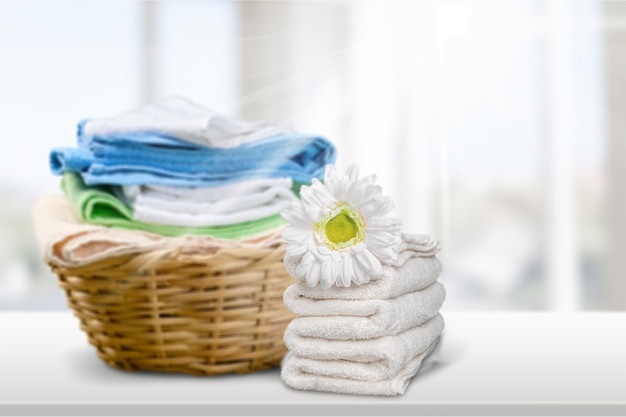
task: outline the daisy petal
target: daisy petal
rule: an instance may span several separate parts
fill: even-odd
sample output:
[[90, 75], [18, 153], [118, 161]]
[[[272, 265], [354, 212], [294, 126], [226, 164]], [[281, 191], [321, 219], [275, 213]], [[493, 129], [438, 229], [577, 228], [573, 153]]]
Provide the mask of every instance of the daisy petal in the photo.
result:
[[334, 283], [335, 280], [332, 269], [332, 261], [329, 256], [328, 258], [324, 260], [321, 264], [321, 280], [324, 281], [331, 281]]
[[333, 179], [336, 178], [336, 169], [335, 165], [331, 164], [329, 164], [325, 166], [325, 176], [324, 174], [325, 184], [329, 179]]
[[378, 250], [390, 250], [394, 252], [398, 252], [401, 241], [400, 237], [395, 235], [391, 233], [385, 232], [377, 231], [368, 233], [365, 239], [365, 242], [369, 250], [377, 249]]
[[327, 165], [326, 167], [324, 181], [324, 185], [331, 195], [334, 195], [335, 193], [337, 181], [336, 169], [335, 169], [334, 165]]
[[290, 244], [295, 244], [302, 243], [308, 239], [312, 239], [312, 231], [300, 228], [295, 226], [293, 227], [286, 227], [283, 231], [283, 238]]
[[349, 181], [344, 181], [344, 177], [339, 177], [336, 182], [334, 192], [333, 194], [336, 199], [340, 201], [345, 201], [349, 185]]
[[370, 277], [368, 273], [362, 265], [358, 262], [357, 262], [355, 258], [352, 258], [353, 262], [352, 266], [353, 268], [352, 282], [357, 285], [361, 285], [369, 282]]
[[391, 217], [373, 217], [368, 219], [367, 223], [366, 228], [368, 232], [377, 231], [389, 231], [395, 234], [399, 231], [401, 227], [401, 223], [400, 219]]
[[371, 199], [364, 203], [360, 208], [362, 214], [367, 218], [384, 216], [393, 210], [394, 206], [393, 200], [388, 197], [383, 197], [378, 199]]
[[320, 281], [320, 285], [323, 290], [328, 290], [334, 283], [335, 282], [330, 279], [325, 279], [323, 276], [322, 279]]
[[359, 169], [357, 165], [355, 164], [351, 164], [348, 168], [346, 172], [347, 177], [349, 178], [351, 182], [356, 182], [358, 179]]
[[306, 272], [306, 280], [308, 287], [312, 287], [318, 284], [320, 280], [321, 276], [321, 267], [319, 263], [317, 262], [313, 262], [309, 269]]
[[362, 242], [356, 245], [351, 247], [350, 249], [352, 253], [357, 254], [362, 252], [366, 250], [367, 248], [366, 244], [365, 244]]
[[368, 184], [375, 184], [377, 181], [377, 175], [375, 174], [371, 174], [362, 178], [362, 181]]
[[286, 256], [289, 257], [295, 257], [303, 255], [307, 250], [307, 245], [293, 245], [289, 247], [288, 247], [286, 251]]
[[371, 247], [370, 250], [379, 260], [381, 263], [390, 264], [396, 261], [398, 257], [398, 253], [392, 248], [377, 248]]
[[341, 281], [341, 286], [345, 287], [349, 287], [353, 277], [354, 272], [353, 267], [353, 259], [351, 255], [344, 251], [341, 261], [341, 268], [342, 268], [340, 276], [341, 278], [340, 283]]
[[296, 271], [297, 276], [294, 278], [300, 279], [304, 279], [307, 274], [308, 269], [310, 268], [313, 263], [315, 263], [315, 258], [311, 252], [305, 252], [301, 260], [299, 265], [297, 266]]
[[351, 187], [346, 196], [346, 199], [349, 204], [354, 207], [360, 207], [368, 198], [367, 192], [365, 187], [359, 186], [356, 184], [352, 187]]
[[333, 253], [327, 246], [323, 245], [319, 245], [317, 248], [317, 249], [321, 255], [327, 256], [331, 256]]
[[283, 210], [280, 214], [285, 221], [291, 225], [302, 228], [307, 228], [312, 227], [314, 223], [311, 220], [307, 213], [303, 211], [302, 212], [295, 210]]
[[382, 273], [382, 267], [379, 260], [368, 250], [365, 250], [357, 255], [356, 258], [359, 263], [365, 268], [369, 276], [374, 277], [380, 276]]

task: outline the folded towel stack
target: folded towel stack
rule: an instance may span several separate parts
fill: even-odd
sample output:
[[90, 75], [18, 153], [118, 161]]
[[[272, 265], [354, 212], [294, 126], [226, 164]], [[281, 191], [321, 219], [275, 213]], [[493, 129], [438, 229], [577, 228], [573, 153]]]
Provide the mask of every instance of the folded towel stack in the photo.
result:
[[[368, 187], [360, 187], [355, 175], [352, 180], [356, 185], [350, 187], [347, 177], [336, 179], [327, 174], [324, 187], [318, 183], [303, 189], [301, 205], [294, 201], [293, 210], [283, 215], [291, 221], [284, 234], [288, 242], [287, 256], [284, 261], [287, 270], [298, 282], [288, 287], [284, 294], [284, 305], [296, 315], [285, 331], [284, 340], [289, 352], [283, 361], [281, 376], [285, 384], [293, 388], [361, 395], [398, 395], [404, 393], [411, 379], [418, 371], [424, 358], [432, 352], [444, 327], [444, 320], [439, 312], [445, 297], [445, 288], [437, 281], [442, 266], [435, 256], [441, 247], [428, 236], [398, 233], [397, 240], [393, 237], [393, 225], [381, 234], [376, 229], [384, 217], [367, 215], [375, 211], [375, 201], [363, 202], [370, 193], [361, 192]], [[315, 186], [320, 190], [316, 195], [326, 198], [324, 207], [331, 207], [330, 214], [325, 217], [314, 210], [318, 200], [312, 198]], [[310, 213], [323, 220], [312, 227], [314, 239], [306, 235], [307, 223]], [[322, 263], [320, 276], [311, 273], [316, 262]], [[377, 271], [368, 277], [354, 275]], [[391, 242], [388, 246], [376, 243], [385, 240]], [[336, 278], [326, 280], [327, 275], [335, 273]], [[389, 256], [379, 254], [390, 248]], [[383, 207], [383, 199], [379, 197], [378, 206]], [[332, 210], [333, 204], [338, 204], [338, 210]], [[319, 242], [330, 242], [327, 247]], [[339, 265], [347, 259], [348, 265]], [[327, 195], [321, 188], [326, 187]], [[370, 255], [360, 256], [369, 251]]]
[[[396, 266], [384, 265], [382, 276], [358, 287], [334, 288], [330, 291], [308, 286], [302, 282], [291, 285], [284, 294], [284, 301], [287, 308], [299, 316], [290, 323], [284, 335], [285, 344], [291, 352], [283, 362], [282, 377], [286, 384], [294, 388], [366, 395], [398, 395], [404, 392], [411, 378], [418, 370], [424, 357], [432, 351], [444, 326], [443, 320], [439, 312], [445, 297], [444, 287], [436, 281], [442, 267], [434, 255], [435, 242], [429, 242], [421, 248], [415, 246], [402, 252], [404, 263]], [[286, 262], [288, 272], [294, 273], [294, 259]], [[423, 240], [422, 236], [405, 236], [404, 239]]]
[[323, 175], [324, 166], [335, 160], [335, 147], [323, 137], [298, 133], [263, 122], [247, 122], [223, 117], [183, 98], [170, 97], [111, 118], [86, 120], [79, 122], [77, 140], [78, 148], [54, 148], [49, 156], [52, 173], [63, 175], [62, 190], [84, 223], [152, 232], [165, 236], [206, 235], [224, 239], [239, 239], [269, 231], [284, 224], [278, 213], [287, 207], [291, 198], [298, 194], [300, 187]]

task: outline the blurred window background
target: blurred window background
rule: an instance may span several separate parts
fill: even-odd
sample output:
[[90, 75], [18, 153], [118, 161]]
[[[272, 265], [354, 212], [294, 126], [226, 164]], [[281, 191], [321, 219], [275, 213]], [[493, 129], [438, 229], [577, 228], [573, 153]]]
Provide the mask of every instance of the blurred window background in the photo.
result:
[[618, 1], [291, 1], [0, 2], [0, 105], [4, 151], [0, 153], [0, 227], [0, 309], [65, 309], [64, 295], [44, 264], [34, 239], [29, 210], [38, 195], [59, 192], [59, 179], [48, 172], [48, 151], [55, 146], [74, 146], [76, 123], [82, 118], [111, 116], [163, 96], [179, 94], [227, 115], [253, 120], [270, 120], [328, 137], [338, 146], [340, 168], [357, 162], [364, 173], [376, 173], [387, 194], [393, 197], [406, 232], [428, 233], [442, 241], [443, 281], [448, 291], [447, 309], [605, 310], [626, 308], [626, 196], [626, 29], [626, 2]]

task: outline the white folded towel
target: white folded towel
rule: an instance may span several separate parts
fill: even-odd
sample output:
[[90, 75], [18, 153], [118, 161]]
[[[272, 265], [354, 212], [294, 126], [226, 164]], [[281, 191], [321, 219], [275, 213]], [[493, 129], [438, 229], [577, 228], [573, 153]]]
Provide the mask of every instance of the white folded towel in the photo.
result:
[[133, 218], [138, 221], [166, 225], [194, 227], [211, 226], [219, 226], [235, 224], [259, 219], [277, 214], [289, 205], [289, 200], [277, 198], [262, 206], [255, 208], [243, 210], [225, 214], [191, 214], [169, 211], [164, 209], [141, 205], [133, 205]]
[[213, 186], [209, 187], [203, 186], [182, 187], [166, 186], [150, 184], [123, 186], [122, 189], [125, 200], [131, 203], [138, 199], [142, 200], [153, 199], [175, 202], [178, 204], [185, 201], [189, 201], [199, 203], [216, 203], [229, 200], [233, 198], [239, 198], [260, 193], [276, 192], [280, 192], [285, 189], [291, 189], [293, 183], [291, 178], [287, 177], [280, 178], [271, 178], [253, 179], [238, 181], [218, 186]]
[[264, 122], [249, 122], [226, 117], [181, 97], [171, 96], [110, 118], [90, 119], [84, 127], [84, 135], [88, 137], [99, 136], [104, 137], [124, 133], [152, 133], [172, 137], [210, 147], [223, 148], [230, 148], [284, 133], [289, 133], [289, 129]]
[[333, 287], [331, 291], [322, 289], [318, 286], [310, 287], [304, 282], [297, 282], [290, 287], [291, 295], [295, 297], [302, 297], [320, 300], [369, 300], [374, 299], [378, 300], [394, 298], [407, 293], [423, 289], [433, 284], [437, 279], [441, 271], [441, 264], [437, 258], [433, 256], [427, 257], [414, 257], [410, 259], [400, 267], [396, 267], [383, 265], [383, 273], [382, 277], [360, 286], [340, 287]]
[[300, 337], [287, 330], [285, 334], [285, 342], [291, 353], [283, 361], [281, 377], [286, 384], [294, 388], [367, 395], [395, 395], [403, 393], [410, 379], [418, 370], [422, 360], [435, 346], [444, 327], [443, 317], [439, 314], [432, 319], [420, 326], [413, 328], [394, 336], [387, 336], [368, 340], [344, 341]]
[[362, 362], [377, 367], [379, 373], [388, 368], [393, 373], [399, 369], [414, 356], [422, 352], [428, 346], [437, 339], [444, 327], [443, 317], [438, 313], [435, 317], [419, 326], [407, 330], [396, 335], [379, 337], [374, 339], [358, 340], [338, 340], [307, 337], [302, 337], [293, 332], [289, 327], [285, 330], [284, 341], [286, 346], [297, 355], [305, 358], [326, 361], [335, 361]]
[[286, 307], [300, 317], [293, 319], [289, 325], [289, 330], [301, 337], [310, 337], [345, 340], [358, 339], [367, 339], [397, 334], [403, 331], [420, 325], [434, 317], [440, 309], [445, 298], [445, 290], [442, 284], [436, 282], [427, 288], [402, 295], [396, 298], [381, 300], [316, 300], [299, 295], [295, 284], [289, 287], [284, 294], [284, 302]]
[[[168, 225], [195, 227], [228, 225], [257, 220], [263, 218], [278, 214], [284, 209], [288, 207], [290, 198], [293, 198], [293, 194], [289, 190], [285, 190], [284, 195], [276, 195], [270, 200], [263, 203], [256, 207], [233, 210], [222, 213], [211, 213], [209, 208], [206, 213], [203, 214], [180, 212], [186, 208], [191, 208], [192, 204], [182, 205], [179, 207], [167, 208], [168, 204], [145, 204], [137, 202], [133, 206], [133, 218], [138, 221]], [[199, 207], [193, 207], [193, 211], [200, 211]]]
[[121, 187], [116, 189], [118, 196], [133, 208], [133, 218], [138, 221], [189, 227], [226, 225], [256, 220], [277, 214], [288, 206], [294, 195], [291, 190], [292, 182], [291, 178], [279, 178], [275, 179], [249, 180], [216, 187], [170, 187], [146, 185]]
[[433, 240], [429, 235], [415, 234], [409, 234], [401, 233], [402, 242], [399, 249], [399, 253], [397, 261], [389, 265], [394, 266], [401, 266], [409, 259], [416, 256], [421, 257], [425, 257], [434, 256], [441, 250], [441, 246], [438, 240]]
[[302, 390], [309, 390], [358, 395], [396, 396], [404, 394], [412, 377], [420, 370], [423, 360], [436, 348], [437, 340], [422, 353], [414, 357], [401, 369], [396, 374], [384, 379], [375, 381], [333, 377], [313, 373], [309, 373], [304, 370], [312, 367], [306, 366], [292, 353], [288, 353], [284, 359], [281, 374], [281, 378], [286, 385], [292, 388]]

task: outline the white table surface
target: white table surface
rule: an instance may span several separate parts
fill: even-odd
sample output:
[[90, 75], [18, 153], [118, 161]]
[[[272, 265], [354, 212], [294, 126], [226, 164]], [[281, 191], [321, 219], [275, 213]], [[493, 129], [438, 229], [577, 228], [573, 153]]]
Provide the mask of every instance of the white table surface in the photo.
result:
[[0, 312], [0, 415], [327, 415], [626, 415], [626, 313], [546, 313], [444, 312], [446, 327], [441, 344], [411, 383], [403, 397], [363, 397], [293, 390], [283, 385], [277, 369], [246, 375], [231, 375], [208, 377], [121, 371], [110, 367], [98, 359], [70, 312]]

